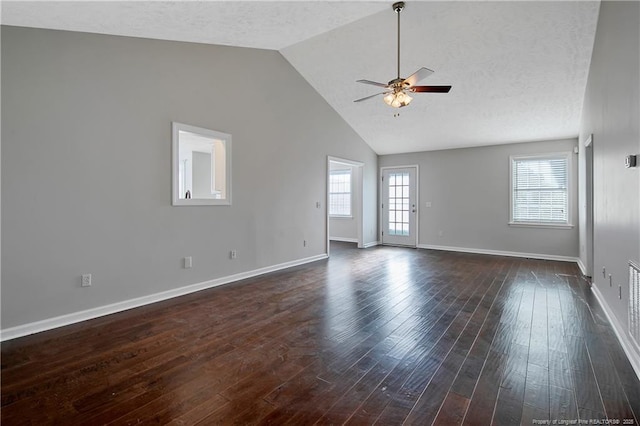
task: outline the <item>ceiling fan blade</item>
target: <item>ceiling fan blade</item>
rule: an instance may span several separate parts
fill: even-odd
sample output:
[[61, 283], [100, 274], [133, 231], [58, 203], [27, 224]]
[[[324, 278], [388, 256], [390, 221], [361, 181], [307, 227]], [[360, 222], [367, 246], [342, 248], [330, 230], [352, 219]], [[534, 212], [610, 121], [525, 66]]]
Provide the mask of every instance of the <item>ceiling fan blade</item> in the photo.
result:
[[418, 82], [434, 73], [434, 71], [424, 67], [422, 67], [415, 72], [407, 78], [406, 77], [405, 82], [412, 86], [416, 84]]
[[412, 92], [421, 92], [442, 93], [448, 93], [450, 90], [452, 86], [414, 86], [409, 89]]
[[357, 80], [356, 82], [372, 85], [380, 87], [388, 88], [389, 87], [388, 84], [381, 83], [368, 80], [360, 79], [362, 80]]
[[362, 98], [353, 101], [355, 102], [359, 102], [367, 100], [377, 96], [380, 95], [388, 93], [389, 92], [383, 92], [379, 93]]

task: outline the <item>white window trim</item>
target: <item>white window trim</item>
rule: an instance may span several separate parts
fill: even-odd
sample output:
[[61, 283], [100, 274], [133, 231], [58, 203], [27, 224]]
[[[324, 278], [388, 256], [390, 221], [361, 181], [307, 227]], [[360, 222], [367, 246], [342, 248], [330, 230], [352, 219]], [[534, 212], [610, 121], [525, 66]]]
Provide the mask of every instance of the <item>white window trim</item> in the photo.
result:
[[[560, 229], [572, 229], [574, 226], [572, 222], [573, 202], [573, 157], [571, 152], [558, 152], [554, 153], [550, 153], [527, 155], [511, 155], [509, 159], [509, 220], [508, 225], [512, 227], [539, 228]], [[513, 169], [514, 161], [521, 160], [548, 159], [564, 157], [567, 161], [567, 222], [530, 222], [514, 221], [513, 216]]]
[[[353, 178], [353, 168], [347, 169], [338, 169], [330, 171], [330, 177], [333, 172], [340, 173], [348, 173], [350, 176], [350, 189], [349, 196], [350, 202], [349, 200], [351, 214], [347, 215], [333, 214], [329, 213], [329, 218], [334, 219], [353, 219], [353, 183], [354, 185]], [[329, 190], [329, 200], [332, 193]], [[330, 205], [327, 207], [330, 209]]]

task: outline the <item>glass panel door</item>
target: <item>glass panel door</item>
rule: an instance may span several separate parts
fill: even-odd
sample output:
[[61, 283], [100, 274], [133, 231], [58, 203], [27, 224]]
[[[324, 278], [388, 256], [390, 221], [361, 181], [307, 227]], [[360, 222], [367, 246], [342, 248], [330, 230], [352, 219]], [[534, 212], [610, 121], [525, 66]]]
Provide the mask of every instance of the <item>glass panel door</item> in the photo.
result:
[[387, 168], [382, 170], [382, 216], [383, 220], [382, 239], [383, 244], [417, 246], [416, 217], [417, 210], [416, 197], [416, 179], [417, 171], [416, 167], [406, 167], [404, 168]]

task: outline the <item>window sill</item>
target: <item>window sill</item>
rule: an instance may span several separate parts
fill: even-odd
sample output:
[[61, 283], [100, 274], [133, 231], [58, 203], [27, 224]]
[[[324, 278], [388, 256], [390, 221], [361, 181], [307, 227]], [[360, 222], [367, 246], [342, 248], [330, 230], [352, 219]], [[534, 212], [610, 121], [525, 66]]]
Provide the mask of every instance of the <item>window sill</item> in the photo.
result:
[[545, 223], [538, 223], [516, 222], [509, 222], [508, 225], [512, 227], [538, 228], [559, 229], [572, 229], [575, 227], [571, 224], [567, 224]]
[[353, 219], [353, 216], [351, 215], [329, 215], [329, 218], [332, 219]]

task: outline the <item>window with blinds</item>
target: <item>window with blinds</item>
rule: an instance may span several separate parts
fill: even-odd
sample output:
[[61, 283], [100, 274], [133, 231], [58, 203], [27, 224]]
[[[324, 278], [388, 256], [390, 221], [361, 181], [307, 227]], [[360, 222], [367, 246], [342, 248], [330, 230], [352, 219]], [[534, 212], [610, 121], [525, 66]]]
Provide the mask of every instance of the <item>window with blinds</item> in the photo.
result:
[[551, 225], [569, 225], [569, 168], [570, 154], [565, 153], [547, 155], [511, 157], [511, 224]]
[[351, 170], [333, 170], [330, 172], [329, 189], [329, 216], [335, 216], [347, 217], [351, 216]]

